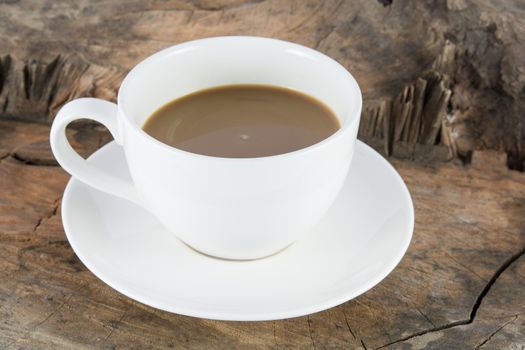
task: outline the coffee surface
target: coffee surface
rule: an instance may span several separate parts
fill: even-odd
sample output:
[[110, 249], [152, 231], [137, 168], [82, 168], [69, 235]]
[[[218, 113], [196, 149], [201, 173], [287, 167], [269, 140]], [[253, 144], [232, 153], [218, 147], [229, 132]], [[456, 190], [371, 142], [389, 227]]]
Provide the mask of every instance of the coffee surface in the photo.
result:
[[321, 141], [336, 132], [340, 127], [338, 119], [325, 104], [310, 96], [287, 88], [265, 85], [228, 85], [201, 90], [171, 101], [153, 113], [146, 121], [143, 128], [149, 135], [168, 145], [190, 152], [204, 155], [233, 158], [261, 157], [282, 154], [301, 149]]

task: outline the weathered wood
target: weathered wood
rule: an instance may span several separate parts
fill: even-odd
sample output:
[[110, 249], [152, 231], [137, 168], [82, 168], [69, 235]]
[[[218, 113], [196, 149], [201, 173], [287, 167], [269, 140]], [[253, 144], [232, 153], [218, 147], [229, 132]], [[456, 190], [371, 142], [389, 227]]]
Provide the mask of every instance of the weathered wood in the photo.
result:
[[[406, 256], [392, 274], [377, 286], [360, 297], [332, 309], [305, 317], [273, 322], [220, 322], [181, 316], [153, 309], [131, 300], [112, 290], [88, 271], [76, 257], [65, 238], [60, 219], [59, 200], [68, 177], [58, 166], [49, 166], [49, 149], [44, 143], [49, 131], [46, 125], [0, 120], [0, 150], [4, 155], [0, 163], [0, 324], [0, 348], [76, 349], [91, 348], [158, 349], [181, 348], [213, 349], [274, 348], [308, 349], [341, 348], [396, 348], [420, 349], [425, 347], [465, 349], [477, 347], [518, 349], [525, 344], [524, 310], [525, 270], [525, 174], [507, 170], [505, 154], [490, 151], [474, 152], [469, 168], [454, 162], [445, 163], [399, 160], [392, 161], [405, 180], [412, 194], [416, 211], [416, 223], [414, 237]], [[83, 144], [87, 154], [106, 139], [105, 133], [84, 127], [71, 133], [71, 139]]]
[[[450, 148], [439, 160], [446, 160], [457, 155], [468, 163], [473, 150], [492, 149], [507, 152], [507, 163], [511, 168], [523, 170], [525, 157], [525, 59], [525, 45], [521, 39], [525, 36], [525, 8], [522, 0], [496, 1], [492, 0], [390, 1], [240, 0], [155, 1], [97, 2], [85, 0], [72, 2], [15, 0], [0, 2], [0, 117], [49, 122], [63, 102], [81, 96], [96, 96], [114, 100], [121, 79], [130, 68], [143, 58], [160, 49], [187, 40], [209, 36], [238, 34], [261, 35], [294, 41], [317, 49], [335, 58], [354, 73], [362, 87], [365, 102], [361, 138], [382, 138], [387, 154], [395, 154], [399, 143], [414, 145], [440, 144]], [[422, 157], [429, 148], [414, 146], [415, 156]]]
[[[525, 174], [507, 170], [505, 165], [522, 170], [525, 157], [525, 43], [525, 7], [522, 0], [372, 1], [259, 0], [137, 1], [116, 2], [0, 0], [0, 347], [49, 349], [84, 348], [166, 349], [171, 348], [393, 348], [522, 348], [525, 344], [524, 304], [525, 276]], [[62, 103], [80, 96], [94, 96], [114, 100], [119, 85], [126, 72], [141, 59], [162, 48], [195, 38], [235, 34], [260, 35], [294, 41], [317, 49], [335, 58], [354, 73], [362, 88], [365, 103], [359, 136], [384, 154], [394, 156], [393, 163], [409, 185], [416, 209], [416, 225], [413, 242], [399, 267], [378, 286], [354, 300], [324, 312], [284, 321], [250, 323], [209, 321], [170, 314], [140, 304], [118, 294], [92, 275], [76, 257], [64, 236], [59, 209], [61, 195], [68, 177], [56, 164], [48, 146], [49, 123]], [[78, 124], [69, 131], [70, 139], [84, 156], [111, 139], [100, 125]], [[450, 160], [457, 156], [470, 166]]]

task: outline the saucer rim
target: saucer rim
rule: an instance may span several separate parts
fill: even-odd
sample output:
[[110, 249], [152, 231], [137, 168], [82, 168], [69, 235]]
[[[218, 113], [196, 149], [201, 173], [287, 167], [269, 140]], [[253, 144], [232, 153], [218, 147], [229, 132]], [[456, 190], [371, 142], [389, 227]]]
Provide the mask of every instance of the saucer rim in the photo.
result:
[[[213, 320], [234, 321], [264, 321], [285, 319], [303, 316], [326, 310], [349, 301], [366, 292], [378, 284], [392, 272], [404, 256], [411, 242], [413, 235], [415, 219], [413, 202], [409, 190], [398, 172], [387, 160], [371, 147], [362, 141], [356, 140], [356, 152], [365, 152], [370, 154], [381, 162], [384, 167], [396, 180], [402, 191], [405, 205], [408, 210], [406, 211], [408, 228], [405, 232], [402, 241], [390, 262], [359, 288], [355, 288], [351, 291], [310, 306], [282, 311], [274, 311], [254, 313], [247, 313], [216, 311], [208, 311], [160, 302], [146, 295], [138, 295], [124, 285], [111, 282], [112, 278], [92, 264], [77, 243], [72, 233], [74, 225], [68, 220], [70, 203], [73, 199], [74, 189], [79, 186], [90, 187], [72, 176], [67, 184], [62, 198], [61, 209], [62, 220], [64, 231], [70, 245], [77, 256], [90, 272], [111, 288], [135, 301], [154, 308], [181, 315]], [[111, 141], [93, 153], [88, 159], [92, 161], [108, 148], [116, 146], [115, 142]], [[352, 171], [352, 164], [349, 170]]]

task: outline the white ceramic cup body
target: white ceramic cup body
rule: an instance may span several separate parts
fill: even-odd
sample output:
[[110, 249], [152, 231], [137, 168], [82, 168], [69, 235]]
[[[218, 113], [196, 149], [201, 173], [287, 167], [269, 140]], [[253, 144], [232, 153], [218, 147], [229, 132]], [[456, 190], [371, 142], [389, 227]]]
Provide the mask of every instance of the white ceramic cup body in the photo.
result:
[[[67, 147], [61, 139], [62, 130], [78, 111], [90, 108], [92, 101], [88, 100], [77, 108], [65, 106], [59, 113], [60, 120], [51, 135], [51, 144], [59, 162], [72, 174], [92, 186], [137, 202], [156, 216], [173, 234], [198, 251], [217, 257], [232, 259], [252, 259], [267, 256], [280, 251], [308, 232], [331, 206], [342, 186], [350, 166], [359, 124], [362, 101], [359, 87], [349, 72], [332, 59], [314, 50], [295, 44], [273, 39], [254, 37], [217, 37], [189, 42], [171, 47], [155, 54], [137, 65], [124, 79], [118, 94], [118, 108], [112, 113], [108, 104], [96, 114], [115, 113], [117, 126], [102, 122], [104, 117], [94, 117], [86, 110], [85, 115], [106, 124], [117, 141], [123, 148], [134, 184], [121, 184], [118, 179], [92, 180], [96, 176], [103, 176], [101, 169], [88, 169], [96, 175], [79, 173], [80, 159], [73, 165], [60, 147]], [[173, 99], [212, 86], [250, 83], [283, 86], [306, 93], [322, 101], [332, 109], [340, 120], [341, 128], [333, 135], [317, 144], [297, 151], [275, 156], [255, 158], [225, 158], [197, 155], [168, 146], [146, 134], [141, 128], [146, 119], [157, 109]]]

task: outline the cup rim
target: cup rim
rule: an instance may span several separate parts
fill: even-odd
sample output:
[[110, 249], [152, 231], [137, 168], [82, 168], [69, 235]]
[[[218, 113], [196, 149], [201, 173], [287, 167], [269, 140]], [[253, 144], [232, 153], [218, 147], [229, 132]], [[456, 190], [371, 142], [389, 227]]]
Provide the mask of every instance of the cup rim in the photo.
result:
[[[362, 96], [360, 88], [352, 74], [343, 66], [338, 62], [330, 57], [318, 51], [299, 44], [283, 40], [265, 37], [255, 36], [214, 36], [180, 43], [161, 50], [151, 55], [140, 62], [131, 69], [124, 78], [118, 91], [117, 98], [117, 105], [119, 113], [124, 121], [136, 132], [151, 142], [165, 150], [173, 153], [201, 159], [210, 159], [225, 160], [237, 162], [244, 162], [256, 160], [284, 158], [297, 156], [313, 151], [346, 135], [347, 130], [359, 126], [359, 122], [362, 109]], [[166, 144], [156, 139], [147, 133], [133, 120], [131, 120], [125, 109], [126, 102], [122, 92], [126, 89], [132, 76], [139, 70], [159, 59], [178, 51], [186, 50], [193, 46], [207, 44], [210, 42], [219, 40], [224, 41], [246, 40], [272, 42], [281, 45], [286, 45], [307, 55], [324, 60], [337, 67], [346, 77], [350, 82], [352, 91], [349, 91], [349, 95], [354, 95], [356, 99], [352, 99], [352, 106], [349, 112], [350, 116], [348, 121], [341, 123], [341, 127], [337, 131], [326, 138], [309, 146], [294, 151], [268, 156], [240, 158], [213, 156], [195, 153], [183, 150]]]

